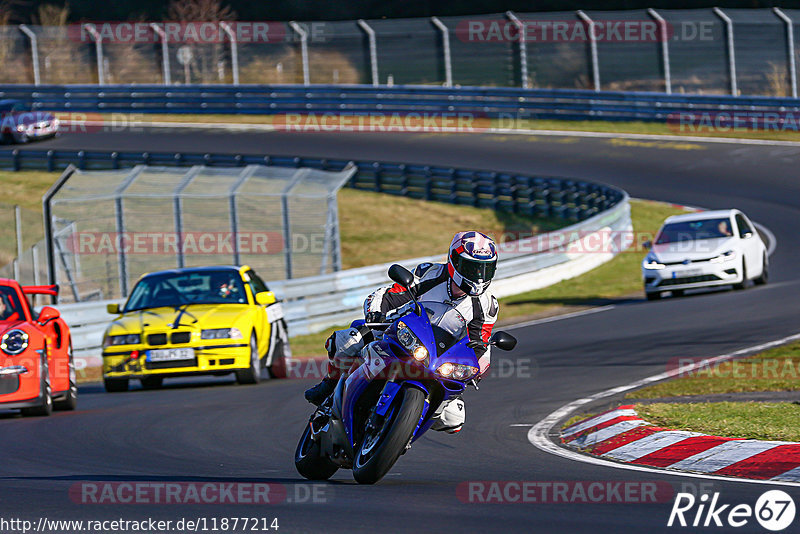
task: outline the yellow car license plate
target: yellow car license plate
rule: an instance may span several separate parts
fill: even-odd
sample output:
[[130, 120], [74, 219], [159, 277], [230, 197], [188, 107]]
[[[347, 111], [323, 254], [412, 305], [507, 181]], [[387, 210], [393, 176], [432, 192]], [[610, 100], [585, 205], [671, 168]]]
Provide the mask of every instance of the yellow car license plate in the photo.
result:
[[147, 351], [147, 361], [154, 362], [158, 362], [173, 361], [195, 359], [194, 349], [190, 348], [176, 348], [174, 349], [154, 349]]

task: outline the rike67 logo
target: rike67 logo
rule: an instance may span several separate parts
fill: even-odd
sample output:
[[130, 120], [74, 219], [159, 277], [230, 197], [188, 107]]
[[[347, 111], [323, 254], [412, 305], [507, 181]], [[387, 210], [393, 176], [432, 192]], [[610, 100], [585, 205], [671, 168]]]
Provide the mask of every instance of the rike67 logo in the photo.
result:
[[756, 502], [755, 507], [745, 504], [739, 504], [733, 505], [720, 503], [720, 493], [716, 492], [711, 496], [703, 493], [698, 499], [690, 493], [678, 493], [672, 507], [667, 526], [694, 527], [726, 526], [736, 528], [742, 527], [750, 523], [754, 519], [765, 529], [772, 531], [782, 531], [791, 525], [795, 517], [796, 511], [795, 504], [791, 496], [780, 490], [770, 490], [761, 495]]

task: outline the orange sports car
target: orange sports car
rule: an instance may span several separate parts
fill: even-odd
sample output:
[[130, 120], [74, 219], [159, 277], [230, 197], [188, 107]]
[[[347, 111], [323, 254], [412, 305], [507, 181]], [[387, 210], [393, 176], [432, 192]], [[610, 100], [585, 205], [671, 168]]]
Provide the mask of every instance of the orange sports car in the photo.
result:
[[24, 416], [48, 416], [54, 409], [75, 410], [77, 399], [77, 390], [71, 344], [70, 330], [57, 309], [46, 305], [37, 312], [33, 310], [27, 296], [37, 294], [56, 296], [58, 291], [58, 286], [22, 286], [14, 280], [0, 278], [0, 410], [19, 408]]

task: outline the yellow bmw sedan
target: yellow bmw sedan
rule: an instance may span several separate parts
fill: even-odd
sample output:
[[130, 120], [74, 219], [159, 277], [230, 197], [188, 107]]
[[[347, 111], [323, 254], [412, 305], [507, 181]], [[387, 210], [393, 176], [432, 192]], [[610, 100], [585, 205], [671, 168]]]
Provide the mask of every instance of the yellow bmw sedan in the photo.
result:
[[103, 342], [103, 373], [105, 389], [110, 392], [127, 391], [130, 379], [138, 379], [145, 389], [161, 387], [164, 378], [191, 375], [221, 375], [234, 373], [239, 384], [253, 384], [259, 382], [263, 368], [267, 368], [273, 378], [285, 378], [291, 353], [281, 304], [259, 276], [250, 267], [218, 266], [180, 269], [156, 272], [145, 275], [138, 281], [123, 308], [116, 304], [107, 305], [109, 313], [117, 315], [105, 332]]

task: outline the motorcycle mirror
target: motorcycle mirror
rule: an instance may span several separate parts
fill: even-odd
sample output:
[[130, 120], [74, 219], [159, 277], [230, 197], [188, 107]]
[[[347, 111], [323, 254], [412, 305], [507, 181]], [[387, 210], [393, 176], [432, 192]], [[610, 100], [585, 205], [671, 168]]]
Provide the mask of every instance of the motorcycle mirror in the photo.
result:
[[509, 351], [515, 348], [517, 342], [516, 338], [506, 332], [502, 331], [497, 331], [492, 335], [490, 339], [490, 343], [500, 349], [505, 351]]
[[406, 288], [408, 288], [413, 284], [414, 278], [413, 274], [407, 269], [402, 266], [397, 264], [393, 264], [389, 269], [388, 274], [391, 279], [395, 282], [401, 285]]

